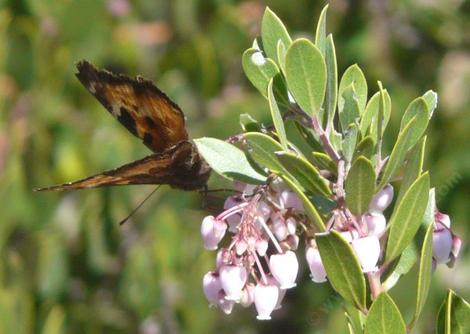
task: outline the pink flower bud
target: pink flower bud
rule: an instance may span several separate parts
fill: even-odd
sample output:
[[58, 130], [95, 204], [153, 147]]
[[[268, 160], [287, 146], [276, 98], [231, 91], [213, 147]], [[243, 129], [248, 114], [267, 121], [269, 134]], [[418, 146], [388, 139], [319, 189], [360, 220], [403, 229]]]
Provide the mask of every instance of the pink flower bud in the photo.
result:
[[438, 223], [440, 223], [449, 229], [450, 229], [451, 223], [450, 217], [446, 214], [439, 212], [438, 211], [435, 215], [435, 221]]
[[272, 220], [271, 231], [272, 229], [273, 233], [279, 241], [283, 240], [287, 237], [288, 231], [287, 232], [287, 227], [283, 219], [279, 215], [275, 215]]
[[234, 301], [238, 301], [242, 296], [242, 290], [247, 280], [247, 272], [245, 268], [241, 266], [227, 265], [220, 268], [220, 279], [221, 285], [226, 295], [225, 299]]
[[271, 272], [274, 277], [280, 284], [280, 289], [288, 289], [296, 286], [295, 281], [298, 273], [299, 265], [295, 253], [291, 251], [287, 251], [283, 254], [275, 254], [270, 257], [269, 264]]
[[320, 254], [317, 248], [309, 247], [307, 247], [306, 252], [306, 258], [311, 274], [312, 281], [316, 283], [321, 283], [326, 281], [326, 279], [327, 275], [323, 264], [321, 259]]
[[291, 208], [297, 211], [302, 212], [304, 211], [303, 205], [297, 194], [290, 190], [283, 190], [280, 195], [280, 200], [281, 206], [282, 206], [287, 209]]
[[276, 285], [270, 284], [264, 285], [259, 282], [255, 288], [254, 302], [256, 309], [258, 313], [257, 320], [270, 320], [272, 316], [270, 316], [272, 312], [276, 306], [278, 299], [279, 294], [279, 290]]
[[246, 242], [243, 240], [239, 240], [235, 243], [235, 247], [237, 255], [241, 255], [246, 251], [248, 246]]
[[261, 200], [258, 204], [258, 206], [257, 210], [258, 214], [262, 216], [265, 220], [268, 219], [272, 212], [271, 208], [266, 202], [262, 201]]
[[446, 228], [441, 229], [433, 231], [433, 256], [438, 264], [441, 263], [447, 263], [450, 259], [452, 248], [452, 233]]
[[299, 236], [298, 236], [295, 234], [290, 234], [286, 239], [286, 241], [288, 245], [291, 250], [295, 250], [298, 248], [299, 242]]
[[244, 307], [249, 307], [254, 301], [254, 294], [255, 288], [254, 284], [250, 283], [248, 284], [247, 284], [243, 290], [242, 298], [240, 300], [240, 304]]
[[212, 272], [209, 272], [204, 275], [203, 280], [203, 290], [205, 295], [207, 299], [211, 305], [216, 305], [219, 303], [220, 297], [220, 293], [223, 292], [219, 277], [216, 273]]
[[369, 206], [369, 211], [372, 212], [381, 213], [389, 206], [393, 199], [394, 193], [393, 187], [389, 184], [388, 184], [380, 191], [373, 197]]
[[[229, 227], [229, 232], [235, 233], [237, 230], [237, 228], [241, 221], [241, 217], [242, 217], [240, 213], [236, 213], [231, 215], [225, 219]], [[229, 196], [226, 200], [224, 204], [224, 210], [227, 210], [241, 203], [241, 199], [238, 199], [240, 198], [233, 196]]]
[[265, 255], [268, 248], [268, 241], [264, 239], [258, 239], [256, 243], [256, 249], [257, 253], [261, 256], [263, 256]]
[[293, 218], [291, 217], [286, 220], [286, 223], [288, 234], [290, 234], [292, 235], [296, 233], [297, 225], [297, 221]]
[[383, 234], [385, 232], [386, 224], [386, 220], [385, 216], [381, 213], [377, 213], [374, 212], [365, 214], [364, 218], [368, 228], [368, 235], [374, 235], [380, 238]]
[[351, 244], [356, 254], [364, 272], [369, 272], [378, 270], [376, 266], [380, 255], [380, 244], [379, 239], [375, 236], [369, 236], [361, 238], [354, 239]]
[[204, 243], [204, 247], [209, 250], [213, 250], [217, 249], [218, 244], [224, 236], [227, 226], [224, 222], [218, 221], [212, 216], [208, 216], [203, 219], [201, 226], [201, 235]]

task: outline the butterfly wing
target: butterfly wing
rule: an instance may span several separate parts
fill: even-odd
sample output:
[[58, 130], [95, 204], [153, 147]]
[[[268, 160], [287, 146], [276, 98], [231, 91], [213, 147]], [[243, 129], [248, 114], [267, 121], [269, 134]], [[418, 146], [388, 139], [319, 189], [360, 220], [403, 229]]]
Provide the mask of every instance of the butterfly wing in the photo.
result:
[[206, 184], [210, 171], [208, 166], [201, 160], [199, 155], [196, 153], [194, 144], [185, 141], [162, 153], [154, 153], [140, 160], [138, 160], [115, 169], [105, 171], [99, 174], [76, 181], [48, 187], [36, 189], [36, 191], [56, 191], [73, 190], [106, 186], [146, 184], [168, 184], [174, 187], [186, 190], [200, 189]]
[[77, 65], [77, 71], [76, 76], [92, 95], [123, 125], [133, 134], [143, 140], [144, 144], [153, 151], [159, 153], [189, 138], [185, 128], [185, 120], [184, 115], [180, 108], [151, 82], [140, 77], [134, 79], [121, 75], [115, 74], [105, 70], [98, 70], [90, 63], [86, 61], [80, 61]]

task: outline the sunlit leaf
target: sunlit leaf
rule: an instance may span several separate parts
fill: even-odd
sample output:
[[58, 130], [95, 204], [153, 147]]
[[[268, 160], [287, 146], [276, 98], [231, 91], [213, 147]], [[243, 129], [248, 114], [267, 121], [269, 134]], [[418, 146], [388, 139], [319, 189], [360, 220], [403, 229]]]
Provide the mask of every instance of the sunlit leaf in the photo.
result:
[[285, 128], [283, 119], [275, 98], [273, 91], [273, 79], [271, 79], [268, 86], [268, 101], [274, 126], [280, 142], [284, 150], [288, 150], [288, 146]]
[[280, 40], [283, 42], [284, 46], [288, 48], [292, 42], [292, 41], [284, 25], [277, 15], [267, 6], [262, 19], [261, 28], [261, 33], [263, 44], [264, 51], [265, 51], [267, 56], [272, 59], [279, 64], [279, 60], [277, 54], [277, 49], [278, 41]]
[[403, 334], [407, 333], [406, 326], [402, 316], [398, 308], [392, 298], [385, 292], [382, 292], [373, 303], [368, 313], [365, 325], [365, 334]]
[[344, 90], [352, 84], [354, 84], [360, 113], [363, 113], [366, 105], [367, 99], [367, 92], [368, 92], [366, 79], [362, 71], [357, 64], [356, 64], [349, 67], [344, 73], [341, 79], [339, 86], [338, 96], [343, 96]]

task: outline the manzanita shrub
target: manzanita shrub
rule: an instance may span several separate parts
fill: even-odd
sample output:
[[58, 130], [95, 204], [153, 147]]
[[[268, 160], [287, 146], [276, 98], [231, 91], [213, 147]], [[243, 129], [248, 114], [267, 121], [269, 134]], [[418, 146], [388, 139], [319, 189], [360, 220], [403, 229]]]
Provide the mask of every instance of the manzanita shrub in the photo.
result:
[[[339, 79], [333, 36], [326, 34], [326, 6], [320, 16], [314, 42], [304, 38], [293, 40], [279, 18], [269, 8], [264, 12], [261, 28], [261, 35], [243, 55], [242, 62], [246, 76], [268, 101], [273, 125], [265, 126], [246, 114], [240, 116], [243, 132], [228, 139], [202, 138], [196, 140], [197, 148], [216, 173], [234, 182], [236, 194], [227, 198], [223, 210], [216, 216], [206, 216], [202, 222], [201, 231], [205, 249], [218, 251], [215, 267], [203, 277], [203, 289], [209, 302], [229, 315], [236, 304], [247, 307], [254, 303], [259, 320], [270, 320], [272, 312], [281, 307], [286, 291], [296, 286], [300, 258], [308, 264], [313, 284], [328, 281], [349, 306], [347, 317], [350, 333], [406, 333], [412, 329], [425, 304], [434, 268], [441, 263], [452, 267], [459, 252], [461, 241], [452, 231], [450, 217], [437, 209], [429, 174], [423, 167], [426, 140], [425, 131], [437, 105], [437, 93], [429, 91], [412, 101], [402, 115], [400, 130], [390, 153], [383, 149], [383, 139], [392, 110], [392, 99], [380, 82], [371, 90], [359, 65], [351, 65]], [[450, 291], [437, 321], [438, 333], [469, 333], [470, 305]], [[417, 263], [418, 271], [415, 310], [408, 325], [388, 292]], [[288, 137], [287, 123], [297, 132], [296, 144]]]

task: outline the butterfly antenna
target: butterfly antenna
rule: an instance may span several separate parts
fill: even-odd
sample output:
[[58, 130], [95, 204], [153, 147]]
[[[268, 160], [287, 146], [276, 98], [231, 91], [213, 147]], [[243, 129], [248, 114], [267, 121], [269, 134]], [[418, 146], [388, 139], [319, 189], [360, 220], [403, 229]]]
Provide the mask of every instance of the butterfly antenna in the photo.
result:
[[121, 226], [129, 220], [142, 206], [160, 187], [162, 185], [158, 185], [154, 190], [141, 201], [139, 205], [132, 210], [129, 215], [124, 218], [124, 219], [120, 221], [119, 225]]

